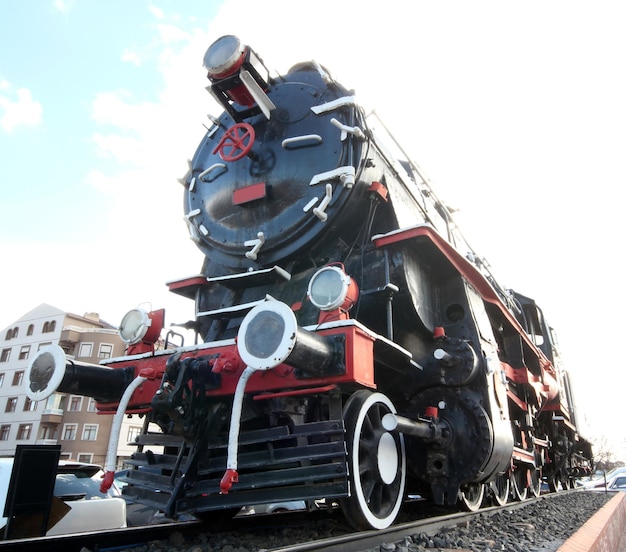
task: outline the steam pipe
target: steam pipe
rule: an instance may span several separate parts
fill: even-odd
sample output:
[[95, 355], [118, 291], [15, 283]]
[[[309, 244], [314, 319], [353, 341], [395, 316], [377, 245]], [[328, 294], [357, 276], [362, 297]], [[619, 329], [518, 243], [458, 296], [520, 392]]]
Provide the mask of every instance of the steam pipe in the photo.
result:
[[113, 484], [117, 463], [117, 451], [119, 442], [119, 438], [126, 409], [135, 390], [144, 382], [149, 378], [139, 375], [128, 386], [125, 390], [121, 398], [115, 415], [113, 419], [104, 469], [105, 471], [101, 484], [100, 489], [102, 493], [106, 493]]

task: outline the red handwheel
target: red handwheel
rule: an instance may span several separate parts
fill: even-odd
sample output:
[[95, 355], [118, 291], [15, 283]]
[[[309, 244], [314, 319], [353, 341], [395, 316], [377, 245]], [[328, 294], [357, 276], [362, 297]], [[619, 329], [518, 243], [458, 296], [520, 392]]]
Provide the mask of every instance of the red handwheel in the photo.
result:
[[236, 161], [248, 154], [254, 144], [255, 136], [254, 128], [249, 123], [238, 123], [229, 128], [224, 134], [212, 154], [219, 153], [219, 156], [226, 162]]

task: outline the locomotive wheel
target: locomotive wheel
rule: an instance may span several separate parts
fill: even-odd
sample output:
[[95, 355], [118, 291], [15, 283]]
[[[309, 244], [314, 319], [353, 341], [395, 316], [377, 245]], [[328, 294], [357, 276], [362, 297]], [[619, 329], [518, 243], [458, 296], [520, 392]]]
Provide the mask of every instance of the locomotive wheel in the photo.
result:
[[354, 393], [345, 404], [343, 416], [346, 430], [351, 495], [340, 501], [345, 518], [358, 530], [365, 529], [385, 529], [393, 523], [403, 502], [406, 476], [406, 459], [403, 434], [385, 430], [382, 424], [382, 419], [385, 414], [396, 412], [395, 407], [384, 394], [361, 390]]
[[526, 499], [528, 490], [526, 480], [526, 469], [517, 467], [513, 472], [510, 479], [511, 483], [511, 493], [514, 500], [522, 501]]
[[477, 511], [481, 506], [484, 497], [485, 489], [485, 485], [481, 483], [470, 483], [463, 486], [459, 493], [459, 502], [463, 510], [473, 512]]
[[490, 483], [490, 487], [492, 495], [492, 500], [495, 505], [502, 506], [506, 504], [508, 500], [510, 492], [510, 485], [511, 487], [510, 477], [507, 473], [496, 477], [496, 479]]
[[528, 488], [529, 493], [532, 497], [536, 497], [540, 496], [541, 488], [541, 472], [538, 468], [530, 471], [530, 485]]
[[572, 488], [570, 480], [567, 476], [563, 475], [559, 472], [558, 472], [555, 477], [548, 480], [548, 485], [550, 492], [558, 492], [561, 490], [567, 490]]

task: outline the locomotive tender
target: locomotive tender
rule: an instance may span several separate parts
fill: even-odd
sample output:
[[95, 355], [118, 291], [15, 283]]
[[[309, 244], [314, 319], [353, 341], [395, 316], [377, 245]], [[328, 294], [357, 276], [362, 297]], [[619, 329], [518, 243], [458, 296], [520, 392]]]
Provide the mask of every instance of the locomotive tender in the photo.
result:
[[134, 500], [160, 508], [171, 518], [190, 513], [209, 519], [233, 514], [243, 506], [286, 500], [336, 500], [356, 528], [385, 528], [395, 521], [406, 494], [419, 494], [437, 503], [478, 509], [486, 496], [498, 503], [539, 494], [542, 477], [554, 491], [592, 468], [591, 445], [579, 435], [567, 375], [560, 363], [552, 331], [534, 300], [498, 285], [485, 262], [473, 252], [415, 163], [397, 158], [379, 140], [354, 96], [316, 62], [299, 63], [286, 74], [272, 79], [259, 56], [231, 34], [218, 39], [208, 48], [204, 61], [210, 83], [206, 90], [225, 108], [201, 142], [183, 179], [185, 218], [191, 237], [206, 256], [200, 274], [167, 283], [171, 291], [195, 301], [195, 319], [186, 325], [197, 335], [196, 344], [172, 346], [169, 333], [164, 350], [155, 350], [165, 312], [129, 311], [119, 329], [128, 346], [127, 355], [93, 366], [66, 360], [60, 348], [41, 351], [30, 364], [28, 384], [31, 398], [38, 401], [56, 391], [95, 396], [100, 412], [116, 415], [103, 486], [112, 483], [119, 426], [125, 413], [145, 414], [144, 432], [138, 439], [124, 493]]

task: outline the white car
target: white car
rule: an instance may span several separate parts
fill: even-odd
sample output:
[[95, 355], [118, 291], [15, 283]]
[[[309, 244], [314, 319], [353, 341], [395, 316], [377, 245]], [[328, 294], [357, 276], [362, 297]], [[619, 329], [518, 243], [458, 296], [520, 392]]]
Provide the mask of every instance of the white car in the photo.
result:
[[624, 481], [626, 477], [626, 467], [622, 467], [611, 470], [605, 474], [584, 482], [583, 487], [588, 490], [624, 490]]
[[[47, 536], [122, 528], [127, 527], [126, 514], [126, 503], [120, 496], [120, 491], [116, 486], [112, 486], [106, 494], [100, 492], [101, 477], [103, 473], [100, 465], [66, 461], [59, 461], [53, 495], [64, 501], [70, 509], [67, 514], [48, 530]], [[13, 466], [14, 458], [0, 458], [0, 515], [3, 515]], [[3, 538], [7, 517], [0, 517], [0, 538]]]

